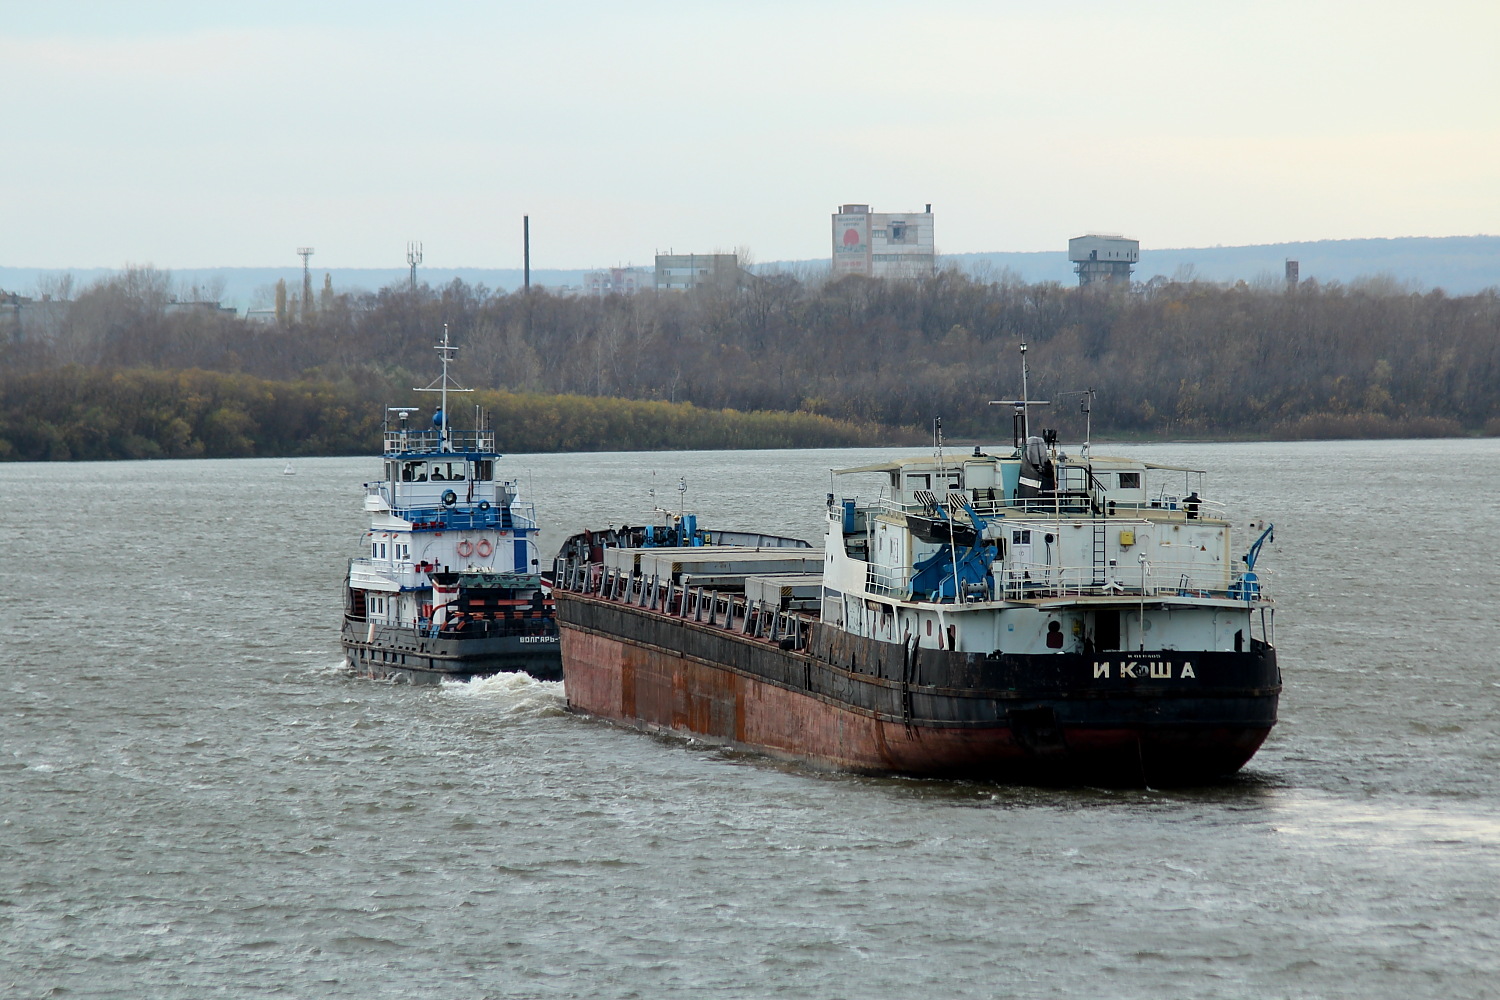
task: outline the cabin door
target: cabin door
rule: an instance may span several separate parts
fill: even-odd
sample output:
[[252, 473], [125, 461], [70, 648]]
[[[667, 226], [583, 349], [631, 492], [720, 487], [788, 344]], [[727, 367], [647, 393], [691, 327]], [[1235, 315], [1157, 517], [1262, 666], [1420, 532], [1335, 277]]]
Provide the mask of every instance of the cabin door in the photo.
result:
[[1094, 613], [1092, 641], [1095, 649], [1103, 651], [1121, 650], [1121, 629], [1120, 612], [1116, 610], [1101, 610]]
[[1038, 585], [1048, 582], [1049, 570], [1044, 558], [1039, 561], [1038, 556], [1045, 554], [1038, 534], [1029, 528], [1013, 528], [1010, 532], [1010, 542], [1008, 556], [1008, 581], [1011, 587], [1023, 589], [1029, 585]]

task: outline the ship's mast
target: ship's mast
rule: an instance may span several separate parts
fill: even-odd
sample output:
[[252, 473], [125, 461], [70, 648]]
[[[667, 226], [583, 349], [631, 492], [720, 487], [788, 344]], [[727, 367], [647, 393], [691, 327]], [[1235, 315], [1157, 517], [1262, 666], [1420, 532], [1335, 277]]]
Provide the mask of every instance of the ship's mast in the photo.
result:
[[1085, 434], [1081, 449], [1082, 457], [1086, 462], [1089, 458], [1091, 451], [1091, 418], [1092, 404], [1097, 393], [1096, 389], [1091, 387], [1084, 390], [1072, 391], [1059, 393], [1060, 396], [1081, 396], [1081, 411], [1085, 416]]
[[1029, 370], [1026, 357], [1028, 346], [1024, 340], [1020, 343], [1022, 386], [1021, 398], [1017, 400], [991, 400], [988, 405], [1009, 405], [1014, 407], [1013, 428], [1014, 445], [1020, 451], [1024, 451], [1029, 435], [1029, 405], [1051, 405], [1049, 400], [1029, 400]]
[[448, 372], [450, 360], [458, 348], [450, 343], [448, 325], [444, 323], [443, 342], [434, 346], [441, 358], [441, 375], [426, 387], [414, 391], [440, 392], [439, 426], [440, 436], [440, 451], [449, 452], [453, 451], [448, 428], [448, 402], [447, 398], [449, 391], [458, 392], [472, 392], [473, 390], [463, 388], [451, 379]]

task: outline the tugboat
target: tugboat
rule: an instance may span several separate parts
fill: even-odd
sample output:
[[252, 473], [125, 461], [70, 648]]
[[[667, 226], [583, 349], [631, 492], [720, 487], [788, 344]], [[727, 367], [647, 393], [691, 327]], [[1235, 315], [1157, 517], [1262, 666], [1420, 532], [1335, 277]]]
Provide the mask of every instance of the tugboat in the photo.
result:
[[371, 514], [367, 554], [349, 561], [341, 641], [349, 671], [358, 676], [412, 683], [464, 680], [506, 672], [524, 672], [548, 681], [562, 678], [554, 605], [540, 574], [536, 543], [538, 528], [532, 503], [520, 500], [517, 481], [499, 478], [495, 431], [477, 411], [473, 430], [457, 430], [449, 421], [448, 394], [465, 392], [447, 372], [454, 352], [445, 326], [443, 341], [437, 345], [442, 374], [422, 391], [441, 395], [429, 428], [422, 427], [414, 407], [387, 407], [383, 435], [384, 478], [365, 485], [364, 509]]
[[636, 547], [565, 545], [554, 568], [568, 706], [576, 713], [852, 772], [1030, 782], [1168, 785], [1218, 781], [1250, 760], [1276, 722], [1281, 679], [1274, 646], [1274, 605], [1255, 568], [1275, 526], [1266, 526], [1241, 557], [1233, 554], [1230, 523], [1204, 492], [1204, 472], [1136, 460], [1064, 454], [1053, 430], [1032, 434], [1030, 400], [1022, 345], [1022, 399], [1001, 402], [1014, 407], [1012, 447], [999, 454], [944, 455], [939, 432], [935, 454], [840, 471], [885, 477], [875, 498], [827, 496], [826, 546], [810, 567], [781, 567], [760, 548]]

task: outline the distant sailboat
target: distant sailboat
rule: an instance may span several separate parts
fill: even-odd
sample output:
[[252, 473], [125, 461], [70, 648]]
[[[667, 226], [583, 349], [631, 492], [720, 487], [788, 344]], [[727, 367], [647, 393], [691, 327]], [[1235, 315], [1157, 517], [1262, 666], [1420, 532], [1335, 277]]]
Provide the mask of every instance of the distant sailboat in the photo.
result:
[[282, 474], [285, 476], [292, 476], [296, 474], [296, 471], [291, 463], [287, 463]]

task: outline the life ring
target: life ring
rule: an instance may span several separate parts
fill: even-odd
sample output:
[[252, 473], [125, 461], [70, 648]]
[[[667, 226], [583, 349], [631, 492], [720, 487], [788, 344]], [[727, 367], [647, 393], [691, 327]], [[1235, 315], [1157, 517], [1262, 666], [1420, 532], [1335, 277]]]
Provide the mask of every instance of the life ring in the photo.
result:
[[474, 548], [471, 542], [467, 539], [463, 539], [457, 544], [456, 549], [458, 556], [466, 558], [474, 553]]
[[488, 500], [481, 500], [477, 506], [481, 512], [489, 510], [491, 505]]
[[444, 506], [453, 506], [457, 501], [457, 495], [453, 490], [449, 489], [443, 493], [441, 499]]
[[475, 546], [475, 550], [478, 556], [482, 558], [489, 557], [493, 551], [493, 547], [487, 538], [481, 538]]

